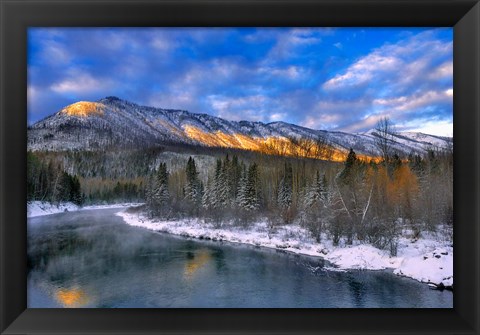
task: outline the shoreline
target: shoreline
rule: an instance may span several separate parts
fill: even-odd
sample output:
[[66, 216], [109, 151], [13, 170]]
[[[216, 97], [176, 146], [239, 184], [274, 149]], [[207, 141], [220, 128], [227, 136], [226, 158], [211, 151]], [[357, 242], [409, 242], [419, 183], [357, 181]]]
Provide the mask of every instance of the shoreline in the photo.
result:
[[198, 219], [174, 220], [166, 221], [150, 219], [139, 213], [129, 213], [124, 210], [114, 214], [121, 217], [127, 224], [158, 232], [202, 240], [223, 241], [273, 249], [309, 256], [320, 257], [336, 266], [327, 270], [337, 271], [360, 270], [391, 270], [396, 275], [411, 278], [428, 285], [432, 288], [453, 290], [453, 247], [444, 242], [428, 238], [422, 238], [414, 242], [404, 237], [399, 238], [399, 245], [398, 256], [390, 257], [386, 251], [378, 249], [368, 244], [357, 244], [346, 246], [333, 246], [331, 241], [325, 240], [320, 243], [315, 242], [310, 236], [309, 232], [297, 225], [279, 226], [272, 231], [265, 222], [257, 222], [248, 228], [244, 228], [225, 223], [217, 227]]
[[164, 221], [145, 217], [141, 212], [135, 213], [127, 212], [128, 208], [139, 206], [144, 203], [124, 203], [86, 206], [82, 207], [69, 203], [62, 203], [57, 206], [46, 202], [35, 201], [27, 204], [27, 218], [50, 215], [64, 212], [103, 209], [121, 209], [115, 215], [120, 216], [126, 224], [158, 232], [189, 238], [202, 240], [223, 241], [267, 248], [297, 254], [322, 258], [332, 264], [327, 270], [332, 271], [365, 270], [391, 270], [395, 275], [411, 278], [428, 285], [432, 288], [453, 290], [453, 247], [446, 242], [440, 241], [430, 236], [413, 242], [404, 236], [399, 238], [398, 256], [390, 257], [386, 251], [378, 249], [371, 245], [356, 243], [349, 245], [333, 246], [332, 242], [324, 238], [320, 244], [314, 241], [309, 232], [304, 228], [294, 224], [276, 227], [272, 230], [265, 221], [255, 223], [246, 228], [224, 222], [218, 227], [199, 219], [191, 219]]
[[48, 202], [42, 201], [34, 201], [30, 202], [27, 202], [27, 218], [31, 218], [49, 215], [61, 213], [65, 212], [69, 212], [87, 210], [123, 208], [127, 208], [129, 207], [143, 205], [143, 203], [128, 203], [106, 204], [100, 205], [78, 206], [73, 203], [69, 202], [63, 202], [56, 205]]

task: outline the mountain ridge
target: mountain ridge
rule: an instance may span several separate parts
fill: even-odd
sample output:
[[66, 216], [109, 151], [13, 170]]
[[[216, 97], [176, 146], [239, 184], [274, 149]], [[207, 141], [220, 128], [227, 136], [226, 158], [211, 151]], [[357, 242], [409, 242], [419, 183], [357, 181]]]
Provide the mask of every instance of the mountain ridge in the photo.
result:
[[[343, 160], [351, 147], [360, 155], [372, 158], [380, 155], [375, 145], [376, 133], [372, 130], [362, 133], [348, 133], [337, 131], [316, 130], [282, 121], [266, 123], [258, 121], [232, 121], [203, 113], [192, 113], [185, 110], [167, 109], [139, 105], [110, 95], [95, 102], [80, 101], [70, 105], [28, 127], [28, 149], [33, 151], [42, 150], [58, 151], [69, 150], [93, 150], [109, 147], [145, 147], [160, 146], [167, 143], [230, 148], [258, 151], [273, 154], [335, 160]], [[420, 133], [404, 132], [393, 135], [391, 144], [395, 152], [403, 157], [411, 153], [422, 154], [431, 148], [440, 149], [450, 147], [453, 139], [444, 137]]]

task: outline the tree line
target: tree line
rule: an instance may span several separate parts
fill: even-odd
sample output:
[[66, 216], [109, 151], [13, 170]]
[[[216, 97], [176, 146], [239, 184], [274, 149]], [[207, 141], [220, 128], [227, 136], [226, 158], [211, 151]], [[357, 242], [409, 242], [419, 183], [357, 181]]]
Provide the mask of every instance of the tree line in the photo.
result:
[[304, 226], [319, 243], [324, 238], [331, 239], [335, 245], [341, 242], [351, 245], [355, 239], [390, 251], [392, 255], [396, 254], [399, 235], [406, 232], [415, 240], [424, 231], [434, 232], [441, 229], [447, 239], [452, 240], [453, 220], [453, 151], [429, 149], [424, 156], [414, 153], [403, 159], [393, 151], [386, 136], [392, 133], [388, 120], [383, 120], [384, 134], [379, 136], [378, 145], [383, 159], [368, 162], [361, 158], [351, 148], [343, 164], [306, 164], [306, 159], [285, 158], [272, 162], [238, 159], [237, 155], [218, 158], [201, 179], [195, 159], [190, 156], [179, 179], [178, 170], [171, 175], [165, 163], [161, 163], [158, 169], [151, 177], [146, 196], [152, 216], [168, 218], [200, 217], [220, 225], [227, 220], [246, 226], [260, 220], [267, 219], [271, 227], [294, 223]]
[[31, 201], [35, 200], [46, 201], [54, 203], [67, 202], [69, 201], [79, 205], [83, 203], [84, 197], [81, 191], [80, 182], [77, 176], [73, 176], [68, 173], [59, 165], [54, 164], [52, 161], [46, 163], [30, 152], [27, 152], [27, 201]]
[[[409, 160], [402, 160], [397, 154], [379, 163], [362, 161], [351, 149], [346, 160], [342, 165], [330, 166], [323, 170], [312, 170], [302, 171], [302, 164], [288, 159], [274, 167], [261, 166], [256, 163], [240, 161], [236, 156], [219, 158], [209, 172], [206, 179], [200, 180], [194, 157], [190, 157], [185, 167], [183, 181], [180, 188], [177, 179], [172, 183], [165, 163], [161, 163], [151, 180], [146, 196], [152, 215], [169, 218], [200, 217], [220, 224], [226, 220], [233, 220], [245, 226], [267, 217], [272, 227], [296, 222], [306, 227], [318, 242], [326, 235], [337, 245], [343, 238], [348, 245], [356, 239], [367, 242], [396, 254], [398, 237], [404, 228], [410, 230], [413, 238], [417, 238], [422, 231], [435, 231], [441, 223], [448, 226], [453, 224], [452, 158], [447, 153], [430, 151], [425, 157], [412, 155]], [[177, 191], [171, 192], [174, 184]]]

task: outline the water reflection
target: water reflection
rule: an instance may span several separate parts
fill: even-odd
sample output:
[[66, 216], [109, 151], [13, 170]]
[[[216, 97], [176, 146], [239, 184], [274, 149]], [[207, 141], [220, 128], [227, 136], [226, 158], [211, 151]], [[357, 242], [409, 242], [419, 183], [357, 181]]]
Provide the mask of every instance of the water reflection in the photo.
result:
[[116, 209], [67, 213], [31, 219], [28, 226], [28, 307], [151, 307], [342, 307], [453, 307], [452, 292], [430, 291], [426, 285], [384, 272], [360, 271], [338, 272], [325, 271], [325, 261], [317, 258], [300, 256], [272, 250], [219, 242], [198, 241], [156, 233], [124, 224], [120, 217], [114, 215]]
[[210, 262], [212, 258], [210, 252], [206, 249], [200, 249], [196, 255], [192, 253], [187, 254], [187, 260], [185, 264], [184, 275], [185, 279], [189, 280], [194, 276], [196, 272]]
[[88, 304], [90, 300], [85, 292], [79, 288], [73, 288], [67, 289], [58, 289], [55, 293], [55, 298], [63, 307], [70, 308], [77, 308], [82, 307]]

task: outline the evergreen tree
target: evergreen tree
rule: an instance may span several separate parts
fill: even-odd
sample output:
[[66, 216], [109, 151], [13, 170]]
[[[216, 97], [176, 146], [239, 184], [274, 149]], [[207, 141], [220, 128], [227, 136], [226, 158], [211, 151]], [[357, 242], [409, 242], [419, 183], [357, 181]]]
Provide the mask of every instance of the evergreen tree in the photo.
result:
[[236, 199], [237, 195], [238, 195], [239, 185], [240, 180], [242, 171], [242, 167], [240, 164], [236, 155], [234, 155], [231, 162], [230, 170], [228, 174], [228, 180], [230, 193], [230, 197], [232, 200]]
[[322, 232], [324, 227], [328, 224], [331, 219], [331, 214], [329, 200], [329, 196], [325, 174], [321, 176], [318, 170], [313, 181], [306, 189], [303, 204], [303, 217], [302, 217], [304, 225], [309, 229], [315, 239], [320, 242]]
[[247, 207], [246, 196], [247, 175], [247, 171], [245, 165], [243, 165], [241, 172], [239, 181], [238, 185], [238, 189], [237, 193], [236, 202], [239, 208], [244, 209]]
[[218, 159], [215, 172], [214, 184], [213, 195], [213, 208], [225, 208], [229, 206], [229, 193], [228, 182], [226, 172], [226, 165], [222, 163], [222, 159]]
[[237, 202], [240, 208], [249, 211], [254, 211], [259, 209], [260, 205], [260, 189], [258, 171], [258, 165], [254, 162], [249, 168], [243, 175], [240, 182], [240, 187], [239, 194]]
[[202, 207], [206, 210], [208, 211], [214, 208], [215, 201], [214, 200], [214, 185], [211, 179], [209, 178], [205, 186], [205, 187], [202, 198]]
[[292, 205], [292, 199], [293, 177], [293, 171], [292, 167], [290, 163], [285, 163], [284, 175], [280, 182], [278, 190], [277, 199], [277, 204], [281, 211], [282, 216], [285, 222], [290, 223], [293, 218], [291, 214], [292, 214], [290, 210]]
[[152, 189], [150, 193], [150, 205], [154, 214], [158, 214], [162, 215], [166, 213], [170, 199], [170, 196], [168, 186], [168, 179], [169, 175], [166, 167], [166, 163], [160, 163], [159, 167], [154, 176], [153, 185]]
[[292, 192], [293, 172], [291, 164], [285, 162], [285, 167], [283, 179], [282, 177], [279, 187], [277, 201], [280, 208], [287, 209], [291, 206], [292, 202]]
[[355, 152], [351, 147], [349, 153], [345, 162], [345, 170], [349, 170], [355, 166], [358, 160]]
[[189, 204], [191, 204], [194, 208], [198, 208], [202, 200], [202, 185], [198, 177], [198, 173], [196, 167], [195, 160], [191, 157], [189, 157], [186, 168], [186, 184], [184, 190], [184, 194], [185, 198]]

